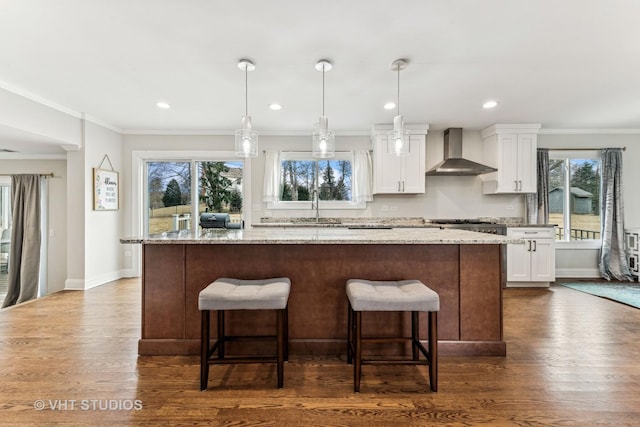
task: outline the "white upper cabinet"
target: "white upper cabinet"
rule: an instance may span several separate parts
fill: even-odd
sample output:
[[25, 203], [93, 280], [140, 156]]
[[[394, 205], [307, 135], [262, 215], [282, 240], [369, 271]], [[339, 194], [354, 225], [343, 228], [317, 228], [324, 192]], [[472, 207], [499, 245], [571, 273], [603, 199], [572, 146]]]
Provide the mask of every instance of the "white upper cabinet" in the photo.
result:
[[397, 156], [390, 149], [386, 130], [376, 128], [372, 133], [373, 157], [373, 194], [418, 194], [425, 193], [425, 150], [426, 130], [421, 133], [412, 133], [410, 143], [410, 154], [406, 156]]
[[514, 193], [536, 193], [537, 181], [536, 177], [537, 167], [537, 134], [541, 126], [537, 124], [523, 124], [507, 125], [497, 124], [481, 131], [484, 147], [484, 163], [498, 169], [498, 171], [483, 175], [483, 194]]

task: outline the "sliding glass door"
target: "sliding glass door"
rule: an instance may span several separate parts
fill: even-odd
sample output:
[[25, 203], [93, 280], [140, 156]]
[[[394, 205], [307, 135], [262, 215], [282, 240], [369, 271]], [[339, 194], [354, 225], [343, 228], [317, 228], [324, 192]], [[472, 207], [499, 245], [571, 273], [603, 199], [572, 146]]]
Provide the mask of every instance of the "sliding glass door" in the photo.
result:
[[234, 224], [233, 228], [241, 226], [243, 219], [243, 162], [228, 160], [177, 160], [164, 159], [146, 161], [145, 197], [146, 211], [145, 223], [147, 235], [183, 230], [192, 230], [200, 227], [199, 218], [203, 212], [229, 214], [229, 224]]

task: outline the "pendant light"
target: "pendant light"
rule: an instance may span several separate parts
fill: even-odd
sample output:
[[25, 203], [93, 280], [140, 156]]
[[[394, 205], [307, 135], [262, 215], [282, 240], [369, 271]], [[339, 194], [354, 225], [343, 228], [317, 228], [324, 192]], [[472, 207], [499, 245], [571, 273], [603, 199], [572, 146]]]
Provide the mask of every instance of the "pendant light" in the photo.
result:
[[404, 69], [408, 66], [408, 60], [404, 59], [397, 59], [392, 64], [392, 70], [397, 71], [397, 114], [394, 118], [393, 123], [393, 130], [388, 132], [388, 139], [390, 143], [388, 145], [388, 151], [398, 156], [405, 156], [410, 154], [410, 132], [404, 129], [404, 121], [402, 116], [400, 113], [400, 71]]
[[238, 64], [238, 69], [245, 71], [245, 114], [242, 118], [242, 128], [235, 131], [235, 154], [240, 157], [248, 158], [253, 157], [257, 157], [258, 153], [258, 133], [252, 129], [251, 117], [248, 114], [248, 71], [255, 71], [255, 66], [252, 61], [245, 59], [241, 59]]
[[332, 64], [327, 60], [319, 60], [316, 65], [315, 69], [322, 72], [322, 114], [319, 119], [318, 127], [313, 133], [312, 156], [315, 158], [330, 158], [335, 156], [335, 136], [333, 132], [328, 130], [328, 119], [325, 115], [325, 104], [324, 100], [325, 88], [325, 82], [324, 78], [325, 72], [332, 70]]

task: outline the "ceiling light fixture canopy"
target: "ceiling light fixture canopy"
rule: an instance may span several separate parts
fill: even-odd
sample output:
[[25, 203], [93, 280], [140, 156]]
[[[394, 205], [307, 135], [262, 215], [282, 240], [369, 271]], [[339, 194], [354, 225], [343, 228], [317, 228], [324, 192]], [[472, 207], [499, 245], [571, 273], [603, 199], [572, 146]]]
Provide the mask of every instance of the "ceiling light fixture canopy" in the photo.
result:
[[325, 81], [324, 77], [326, 72], [332, 70], [332, 65], [330, 61], [322, 59], [318, 61], [315, 66], [315, 69], [322, 72], [322, 114], [319, 119], [317, 129], [313, 132], [312, 155], [315, 158], [330, 158], [335, 156], [335, 136], [333, 132], [328, 129], [328, 119], [325, 113]]
[[257, 157], [258, 153], [258, 133], [252, 129], [252, 125], [251, 118], [248, 114], [248, 72], [256, 70], [253, 62], [247, 59], [241, 59], [238, 63], [238, 69], [245, 71], [245, 114], [242, 118], [242, 128], [235, 131], [235, 154], [240, 157], [246, 158]]
[[404, 59], [397, 59], [392, 64], [392, 70], [397, 72], [397, 114], [394, 118], [393, 123], [393, 130], [388, 132], [388, 141], [389, 139], [388, 149], [397, 156], [404, 156], [410, 154], [410, 132], [404, 129], [404, 121], [402, 116], [400, 113], [400, 71], [405, 69], [408, 65], [408, 60]]

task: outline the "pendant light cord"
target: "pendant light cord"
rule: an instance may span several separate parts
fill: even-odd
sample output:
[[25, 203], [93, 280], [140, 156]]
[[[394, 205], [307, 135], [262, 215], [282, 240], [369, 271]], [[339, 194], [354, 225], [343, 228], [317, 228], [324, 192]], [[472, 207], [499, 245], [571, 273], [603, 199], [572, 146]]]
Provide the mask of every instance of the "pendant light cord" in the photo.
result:
[[397, 64], [397, 115], [400, 115], [400, 64]]
[[249, 66], [245, 65], [245, 116], [248, 116], [248, 67]]
[[325, 114], [325, 66], [326, 66], [323, 62], [322, 69], [322, 116], [326, 115]]

